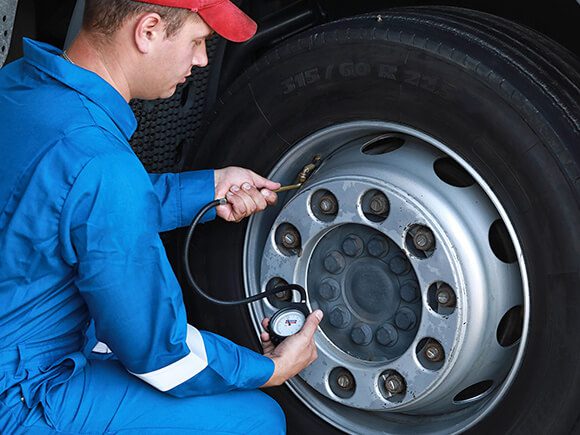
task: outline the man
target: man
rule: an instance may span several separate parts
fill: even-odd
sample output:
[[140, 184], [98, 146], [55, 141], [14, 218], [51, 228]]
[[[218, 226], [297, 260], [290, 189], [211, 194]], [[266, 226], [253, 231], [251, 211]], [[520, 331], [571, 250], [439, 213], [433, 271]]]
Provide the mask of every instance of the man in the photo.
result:
[[[216, 212], [222, 219], [237, 221], [275, 202], [278, 184], [241, 168], [148, 176], [127, 143], [137, 124], [127, 102], [133, 98], [151, 99], [170, 96], [195, 66], [207, 65], [205, 42], [212, 30], [233, 41], [245, 41], [255, 33], [255, 23], [227, 0], [87, 0], [84, 28], [67, 53], [44, 44], [25, 40], [25, 57], [0, 71], [0, 156], [0, 373], [0, 433], [284, 433], [284, 417], [277, 404], [256, 388], [279, 385], [316, 359], [313, 337], [322, 313], [311, 314], [303, 331], [274, 348], [267, 333], [262, 333], [264, 356], [187, 324], [181, 293], [157, 233], [188, 224], [197, 209], [214, 198], [227, 196], [229, 203]], [[85, 333], [92, 319], [99, 342], [94, 351], [114, 352], [116, 359], [94, 359], [91, 352], [81, 352], [88, 338]]]

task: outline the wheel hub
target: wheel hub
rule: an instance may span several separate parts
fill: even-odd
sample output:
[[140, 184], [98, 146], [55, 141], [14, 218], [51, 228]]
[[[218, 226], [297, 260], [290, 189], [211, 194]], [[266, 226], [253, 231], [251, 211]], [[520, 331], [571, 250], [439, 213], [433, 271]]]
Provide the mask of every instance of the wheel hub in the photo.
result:
[[395, 243], [379, 231], [367, 226], [356, 224], [347, 224], [332, 229], [320, 241], [313, 252], [308, 271], [308, 288], [313, 290], [310, 295], [310, 302], [313, 309], [320, 309], [328, 315], [323, 318], [320, 326], [326, 335], [338, 348], [359, 359], [370, 361], [388, 361], [400, 356], [411, 344], [417, 332], [421, 314], [421, 306], [418, 296], [418, 285], [417, 278], [404, 253]]

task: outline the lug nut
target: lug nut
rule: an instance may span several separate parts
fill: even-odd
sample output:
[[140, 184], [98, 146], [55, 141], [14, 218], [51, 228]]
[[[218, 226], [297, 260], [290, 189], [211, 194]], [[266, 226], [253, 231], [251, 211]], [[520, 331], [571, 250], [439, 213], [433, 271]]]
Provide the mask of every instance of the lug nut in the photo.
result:
[[292, 292], [289, 290], [285, 290], [278, 293], [275, 293], [276, 300], [277, 299], [281, 301], [290, 301], [292, 298]]
[[454, 307], [456, 304], [456, 297], [454, 291], [448, 285], [444, 284], [437, 289], [436, 296], [438, 304], [444, 307]]
[[403, 307], [395, 314], [395, 324], [399, 329], [407, 331], [411, 329], [415, 326], [416, 321], [416, 317], [413, 311], [407, 308]]
[[319, 203], [319, 207], [322, 213], [326, 215], [335, 215], [338, 210], [338, 205], [335, 197], [331, 195], [326, 194], [321, 197]]
[[390, 395], [394, 395], [401, 394], [406, 390], [405, 382], [402, 376], [396, 373], [392, 373], [386, 377], [384, 381], [384, 385], [386, 390]]
[[431, 362], [441, 362], [444, 358], [444, 352], [443, 348], [440, 343], [435, 340], [431, 339], [425, 344], [424, 353], [425, 357]]
[[351, 319], [351, 314], [346, 308], [342, 306], [338, 306], [331, 311], [329, 315], [329, 321], [332, 326], [336, 328], [344, 328], [350, 323]]
[[282, 238], [282, 244], [285, 248], [290, 249], [295, 249], [299, 247], [300, 245], [300, 236], [298, 232], [296, 230], [289, 228], [283, 233]]
[[399, 255], [397, 255], [390, 260], [389, 265], [392, 272], [398, 275], [402, 275], [406, 273], [410, 270], [410, 265], [408, 261], [403, 257]]
[[387, 324], [380, 327], [375, 334], [376, 340], [381, 345], [390, 347], [396, 344], [398, 340], [398, 333], [395, 327], [391, 324]]
[[332, 251], [324, 258], [323, 263], [325, 269], [330, 273], [337, 274], [341, 273], [345, 266], [345, 260], [341, 253], [337, 251]]
[[[279, 277], [275, 277], [270, 280], [266, 286], [266, 290], [270, 290], [279, 287], [284, 286], [288, 284], [286, 281]], [[292, 298], [292, 290], [285, 290], [274, 294], [274, 296], [277, 300], [284, 301], [290, 301]]]
[[375, 237], [368, 242], [368, 247], [367, 247], [369, 254], [375, 257], [380, 257], [387, 252], [389, 247], [387, 242], [381, 238]]
[[355, 235], [350, 235], [343, 241], [342, 248], [343, 252], [347, 255], [351, 257], [355, 257], [361, 254], [364, 248], [364, 244], [361, 238]]
[[433, 249], [435, 245], [435, 238], [432, 232], [429, 228], [423, 226], [418, 228], [413, 236], [413, 243], [416, 249], [423, 251], [429, 251]]
[[354, 343], [361, 346], [368, 345], [372, 340], [373, 332], [370, 326], [362, 323], [355, 326], [351, 331], [351, 338]]
[[418, 288], [416, 284], [414, 283], [406, 283], [401, 287], [400, 292], [401, 297], [404, 301], [409, 303], [412, 302], [417, 299], [418, 293]]
[[355, 384], [353, 376], [348, 372], [347, 371], [343, 371], [337, 378], [337, 384], [341, 389], [346, 390], [351, 390], [354, 388]]
[[319, 286], [318, 291], [321, 298], [329, 301], [337, 298], [339, 293], [338, 283], [330, 278], [322, 282]]
[[380, 193], [376, 193], [370, 200], [369, 207], [372, 212], [377, 215], [386, 215], [389, 210], [389, 203], [386, 197]]

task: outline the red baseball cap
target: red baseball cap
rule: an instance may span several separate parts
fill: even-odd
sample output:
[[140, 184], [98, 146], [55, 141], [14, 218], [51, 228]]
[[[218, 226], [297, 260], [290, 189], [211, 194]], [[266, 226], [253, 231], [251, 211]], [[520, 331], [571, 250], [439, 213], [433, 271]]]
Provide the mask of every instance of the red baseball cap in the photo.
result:
[[229, 0], [135, 0], [140, 2], [153, 4], [163, 6], [188, 9], [199, 14], [206, 23], [217, 33], [227, 39], [234, 42], [244, 42], [251, 38], [257, 32], [257, 24]]

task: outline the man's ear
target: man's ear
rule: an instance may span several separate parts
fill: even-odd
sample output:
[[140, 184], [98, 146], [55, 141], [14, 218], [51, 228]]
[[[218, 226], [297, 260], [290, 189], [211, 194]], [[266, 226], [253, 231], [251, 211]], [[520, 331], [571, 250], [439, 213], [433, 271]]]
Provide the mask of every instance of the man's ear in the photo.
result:
[[136, 45], [139, 51], [144, 54], [151, 52], [153, 46], [156, 42], [164, 39], [165, 35], [165, 25], [160, 16], [156, 13], [147, 13], [140, 16], [136, 22], [135, 27], [135, 32], [134, 36]]

